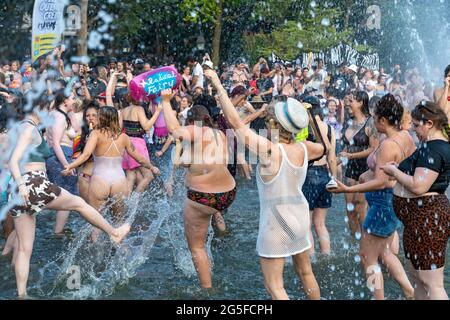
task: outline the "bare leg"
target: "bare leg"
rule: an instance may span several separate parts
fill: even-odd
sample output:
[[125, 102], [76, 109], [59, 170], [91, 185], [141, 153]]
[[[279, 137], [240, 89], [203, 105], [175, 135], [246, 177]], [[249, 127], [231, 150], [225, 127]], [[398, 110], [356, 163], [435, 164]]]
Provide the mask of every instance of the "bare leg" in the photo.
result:
[[[347, 218], [348, 216], [348, 223], [350, 231], [353, 237], [358, 231], [360, 234], [361, 230], [357, 213], [355, 209], [355, 205], [356, 199], [355, 194], [350, 194], [346, 193], [345, 195]], [[357, 182], [352, 179], [348, 179], [348, 185], [351, 186], [355, 185], [356, 183]]]
[[30, 262], [35, 236], [35, 231], [36, 221], [34, 216], [24, 214], [14, 220], [16, 229], [18, 242], [17, 255], [15, 262], [15, 270], [18, 296], [22, 297], [26, 296], [27, 290], [26, 292], [28, 278], [29, 274], [29, 268]]
[[64, 227], [69, 218], [70, 212], [71, 211], [63, 211], [59, 210], [61, 211], [57, 211], [56, 216], [56, 222], [54, 232], [58, 235], [63, 234], [64, 230]]
[[14, 246], [16, 239], [16, 232], [14, 229], [9, 235], [5, 244], [5, 246], [2, 252], [2, 255], [5, 256], [9, 254], [14, 248]]
[[221, 212], [217, 211], [219, 212], [214, 213], [213, 218], [213, 220], [219, 232], [223, 233], [226, 232], [226, 225], [222, 215]]
[[116, 182], [111, 186], [110, 195], [111, 198], [115, 199], [115, 201], [112, 205], [112, 210], [111, 210], [114, 216], [119, 222], [121, 218], [122, 218], [124, 210], [124, 201], [125, 197], [129, 196], [128, 191], [127, 179], [121, 179]]
[[206, 206], [201, 205], [186, 198], [184, 209], [184, 221], [185, 233], [189, 249], [191, 253], [193, 262], [198, 274], [201, 287], [206, 288], [211, 288], [212, 286], [210, 264], [205, 246], [209, 226], [211, 217], [215, 210]]
[[318, 236], [321, 250], [322, 253], [325, 254], [329, 255], [331, 252], [330, 238], [329, 233], [326, 227], [326, 221], [327, 209], [317, 208], [314, 211], [313, 220], [315, 229]]
[[82, 176], [78, 176], [78, 182], [79, 194], [82, 199], [89, 203], [89, 187], [90, 179]]
[[273, 300], [290, 300], [284, 288], [283, 272], [284, 270], [285, 258], [268, 258], [260, 257], [261, 270], [263, 274], [265, 287], [268, 292]]
[[313, 216], [314, 218], [314, 211], [310, 211], [310, 230], [309, 235], [311, 246], [311, 247], [308, 252], [309, 252], [310, 256], [313, 256], [315, 253], [315, 244], [313, 232], [314, 221]]
[[[101, 179], [96, 176], [92, 176], [89, 191], [89, 202], [92, 206], [94, 208], [99, 212], [103, 209], [105, 204], [108, 199], [110, 192], [110, 186]], [[96, 241], [100, 235], [102, 231], [97, 228], [93, 228], [91, 236], [92, 241]]]
[[138, 169], [142, 176], [142, 178], [138, 183], [136, 188], [136, 192], [141, 193], [145, 191], [149, 184], [153, 181], [154, 177], [150, 169], [145, 168], [143, 167], [139, 167]]
[[304, 252], [293, 256], [294, 267], [297, 274], [299, 276], [304, 288], [305, 293], [309, 300], [320, 300], [320, 289], [316, 279], [313, 272], [308, 252], [306, 251]]
[[417, 300], [429, 300], [428, 294], [426, 290], [425, 289], [424, 285], [420, 279], [417, 270], [416, 271], [412, 264], [409, 259], [407, 263], [408, 265], [411, 277], [411, 280], [414, 286], [414, 299]]
[[418, 277], [423, 284], [425, 289], [428, 294], [429, 300], [450, 300], [445, 290], [444, 283], [444, 267], [438, 269], [432, 270], [417, 270]]
[[[414, 297], [414, 289], [407, 276], [402, 264], [396, 255], [392, 253], [390, 243], [395, 242], [395, 232], [392, 236], [387, 239], [381, 239], [381, 248], [383, 251], [381, 256], [381, 260], [387, 268], [389, 273], [394, 279], [401, 287], [404, 294], [406, 298], [410, 299]], [[398, 240], [398, 234], [397, 237]]]
[[363, 266], [366, 275], [368, 288], [372, 291], [374, 296], [376, 300], [384, 300], [384, 281], [382, 273], [381, 268], [378, 263], [378, 259], [381, 254], [382, 250], [382, 245], [379, 240], [382, 238], [375, 237], [369, 234], [364, 230], [360, 244], [360, 249], [361, 263]]
[[62, 189], [61, 195], [56, 199], [49, 203], [45, 208], [52, 210], [71, 210], [79, 212], [82, 216], [85, 219], [91, 224], [100, 229], [109, 235], [114, 242], [120, 243], [123, 239], [128, 233], [130, 229], [130, 224], [125, 224], [118, 228], [114, 228], [104, 219], [100, 213], [91, 206], [87, 204], [84, 200], [77, 196], [75, 196], [66, 191], [67, 190]]
[[133, 169], [131, 170], [126, 170], [126, 174], [128, 189], [128, 194], [130, 194], [133, 192], [134, 186], [135, 186], [137, 177], [136, 176], [136, 170], [138, 169]]

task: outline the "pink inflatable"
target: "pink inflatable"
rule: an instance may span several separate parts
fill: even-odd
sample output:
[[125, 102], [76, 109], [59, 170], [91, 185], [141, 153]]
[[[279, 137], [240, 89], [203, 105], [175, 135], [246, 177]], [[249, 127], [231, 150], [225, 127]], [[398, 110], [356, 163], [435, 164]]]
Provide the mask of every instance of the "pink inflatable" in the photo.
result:
[[174, 89], [178, 88], [182, 78], [174, 67], [167, 66], [161, 68], [155, 69], [137, 76], [130, 83], [129, 88], [131, 95], [134, 100], [150, 102], [159, 96], [161, 91], [170, 88]]

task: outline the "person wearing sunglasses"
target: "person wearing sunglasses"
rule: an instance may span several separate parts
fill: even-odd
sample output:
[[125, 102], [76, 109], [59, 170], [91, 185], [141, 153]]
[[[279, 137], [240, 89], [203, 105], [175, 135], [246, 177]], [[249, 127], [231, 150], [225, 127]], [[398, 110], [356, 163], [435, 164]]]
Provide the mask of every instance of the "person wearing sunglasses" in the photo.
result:
[[398, 166], [394, 163], [387, 164], [381, 168], [385, 173], [397, 181], [394, 190], [393, 208], [396, 214], [404, 225], [403, 244], [406, 258], [409, 259], [412, 273], [412, 279], [416, 286], [415, 293], [415, 299], [426, 300], [449, 300], [444, 287], [444, 269], [447, 243], [450, 235], [450, 204], [445, 192], [449, 185], [450, 179], [450, 130], [447, 116], [439, 106], [432, 102], [423, 101], [412, 111], [413, 128], [422, 145], [408, 158], [401, 162]]

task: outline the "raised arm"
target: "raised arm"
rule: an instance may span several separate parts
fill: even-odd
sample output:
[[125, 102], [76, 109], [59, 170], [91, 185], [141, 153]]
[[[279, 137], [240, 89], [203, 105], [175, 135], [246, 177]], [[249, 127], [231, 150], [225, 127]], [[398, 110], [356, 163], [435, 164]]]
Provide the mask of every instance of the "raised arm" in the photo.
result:
[[106, 90], [106, 105], [113, 106], [113, 101], [112, 97], [117, 83], [117, 77], [118, 73], [117, 72], [113, 72], [109, 80]]
[[193, 141], [197, 138], [201, 136], [201, 134], [194, 134], [197, 130], [201, 133], [201, 129], [194, 126], [188, 126], [182, 127], [179, 122], [173, 111], [172, 107], [170, 103], [170, 100], [172, 96], [172, 89], [167, 89], [162, 91], [161, 90], [162, 106], [163, 110], [166, 124], [167, 128], [172, 135], [176, 139], [180, 139], [184, 141]]
[[213, 86], [217, 91], [219, 95], [219, 101], [226, 119], [232, 128], [235, 129], [236, 135], [242, 142], [244, 142], [251, 152], [261, 157], [269, 158], [273, 147], [273, 145], [271, 141], [259, 135], [247, 128], [240, 118], [236, 110], [228, 96], [226, 91], [223, 87], [216, 73], [212, 70], [206, 70], [204, 75], [210, 79]]
[[138, 115], [138, 120], [144, 130], [147, 131], [151, 129], [157, 120], [162, 110], [162, 105], [158, 105], [155, 112], [154, 113], [151, 118], [152, 119], [148, 119], [145, 114], [145, 112], [143, 108], [139, 108], [137, 115]]

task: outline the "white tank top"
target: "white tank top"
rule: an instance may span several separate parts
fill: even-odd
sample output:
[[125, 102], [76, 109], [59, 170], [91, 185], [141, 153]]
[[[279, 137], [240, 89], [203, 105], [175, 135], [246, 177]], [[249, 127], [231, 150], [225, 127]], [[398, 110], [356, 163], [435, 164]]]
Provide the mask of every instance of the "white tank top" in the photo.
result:
[[312, 246], [309, 239], [310, 223], [309, 205], [301, 190], [306, 177], [308, 162], [307, 150], [304, 144], [300, 143], [305, 152], [303, 165], [300, 167], [295, 166], [290, 162], [282, 145], [279, 144], [282, 156], [279, 172], [270, 182], [264, 182], [260, 175], [260, 167], [257, 168], [257, 183], [259, 192], [260, 206], [260, 216], [259, 229], [257, 243], [257, 251], [259, 256], [269, 258], [280, 258], [295, 255], [308, 249]]

